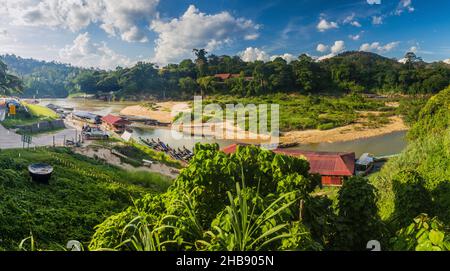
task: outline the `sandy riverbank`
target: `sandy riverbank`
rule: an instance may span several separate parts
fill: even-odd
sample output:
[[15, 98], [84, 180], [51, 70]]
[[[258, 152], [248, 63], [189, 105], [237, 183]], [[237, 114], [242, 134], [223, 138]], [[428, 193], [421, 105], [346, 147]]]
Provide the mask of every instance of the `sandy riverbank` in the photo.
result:
[[[303, 144], [328, 143], [344, 141], [349, 141], [378, 136], [395, 132], [408, 130], [408, 128], [399, 116], [395, 116], [389, 117], [390, 123], [384, 125], [380, 127], [372, 128], [364, 126], [366, 113], [378, 114], [380, 112], [361, 112], [361, 118], [353, 124], [328, 130], [308, 130], [284, 132], [280, 138], [280, 143], [298, 143]], [[186, 102], [165, 102], [157, 103], [152, 109], [138, 105], [124, 108], [120, 113], [123, 115], [143, 117], [157, 120], [163, 122], [172, 122], [175, 114], [171, 113], [172, 108], [176, 108], [177, 112], [189, 112], [191, 106]], [[248, 135], [243, 139], [226, 137], [220, 139], [226, 139], [246, 143], [260, 143], [263, 138], [267, 139], [266, 135], [258, 135], [259, 140], [249, 139], [248, 133], [236, 127], [231, 126], [225, 122], [219, 122], [214, 124], [215, 128], [211, 128], [211, 124], [206, 123], [202, 125], [204, 136], [212, 136], [215, 134], [210, 130], [216, 130], [231, 131], [235, 135]], [[194, 125], [185, 125], [181, 128], [184, 132], [198, 134]]]
[[362, 123], [357, 123], [328, 130], [315, 130], [293, 131], [284, 133], [281, 138], [281, 142], [286, 143], [297, 142], [301, 144], [310, 144], [327, 142], [330, 143], [344, 141], [349, 141], [389, 134], [395, 132], [408, 130], [408, 128], [399, 116], [394, 116], [389, 118], [391, 122], [390, 123], [378, 128], [368, 128], [363, 126]]
[[152, 108], [140, 105], [129, 106], [121, 110], [119, 114], [126, 116], [131, 116], [147, 118], [159, 121], [160, 122], [171, 123], [176, 115], [180, 112], [185, 112], [190, 110], [189, 104], [185, 102], [162, 102], [160, 103], [156, 103]]

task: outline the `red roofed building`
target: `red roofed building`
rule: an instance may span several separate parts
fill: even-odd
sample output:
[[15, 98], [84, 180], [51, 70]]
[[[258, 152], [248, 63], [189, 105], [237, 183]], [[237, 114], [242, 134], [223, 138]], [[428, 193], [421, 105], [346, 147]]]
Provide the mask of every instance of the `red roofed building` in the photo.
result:
[[120, 117], [109, 114], [109, 115], [102, 117], [102, 122], [105, 127], [112, 130], [120, 132], [123, 132], [130, 123], [129, 121], [124, 119]]
[[[224, 73], [222, 74], [215, 74], [214, 77], [220, 79], [222, 81], [224, 81], [228, 79], [234, 78], [238, 78], [242, 75], [238, 74]], [[253, 77], [244, 77], [244, 80], [249, 81], [253, 80]]]
[[230, 73], [225, 73], [223, 74], [215, 74], [214, 77], [219, 79], [223, 81], [231, 78], [232, 76], [232, 74]]
[[[278, 154], [288, 155], [298, 157], [305, 157], [310, 164], [310, 173], [316, 173], [322, 175], [322, 184], [329, 186], [338, 186], [342, 185], [345, 178], [354, 175], [355, 167], [355, 153], [333, 152], [321, 152], [307, 151], [284, 149], [276, 149], [272, 151]], [[222, 151], [228, 154], [233, 153], [236, 151], [238, 144], [233, 144], [222, 149]]]

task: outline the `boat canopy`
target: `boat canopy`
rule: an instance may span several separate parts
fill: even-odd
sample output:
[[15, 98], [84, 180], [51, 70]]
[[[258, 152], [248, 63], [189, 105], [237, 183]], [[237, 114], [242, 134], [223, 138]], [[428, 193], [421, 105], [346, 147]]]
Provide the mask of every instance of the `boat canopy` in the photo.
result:
[[374, 162], [374, 158], [371, 154], [367, 153], [365, 153], [360, 156], [360, 157], [356, 162], [357, 165], [367, 166], [373, 163]]
[[81, 118], [90, 119], [94, 119], [94, 120], [99, 118], [102, 116], [88, 112], [82, 111], [77, 111], [72, 113], [74, 114], [74, 115]]

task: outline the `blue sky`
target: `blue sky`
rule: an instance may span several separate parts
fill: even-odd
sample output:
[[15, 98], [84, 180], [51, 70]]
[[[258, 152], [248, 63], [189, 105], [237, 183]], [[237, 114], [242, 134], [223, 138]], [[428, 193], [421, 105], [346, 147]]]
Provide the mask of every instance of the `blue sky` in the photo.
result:
[[450, 60], [450, 0], [342, 0], [338, 1], [322, 0], [196, 0], [130, 0], [126, 1], [106, 0], [0, 0], [0, 53], [14, 53], [24, 57], [65, 62], [80, 66], [107, 68], [131, 65], [137, 61], [151, 61], [162, 65], [192, 57], [192, 48], [205, 48], [210, 52], [216, 54], [240, 55], [245, 61], [269, 60], [279, 55], [289, 61], [304, 53], [323, 59], [348, 50], [358, 50], [375, 52], [389, 57], [402, 58], [406, 51], [413, 51], [427, 61]]

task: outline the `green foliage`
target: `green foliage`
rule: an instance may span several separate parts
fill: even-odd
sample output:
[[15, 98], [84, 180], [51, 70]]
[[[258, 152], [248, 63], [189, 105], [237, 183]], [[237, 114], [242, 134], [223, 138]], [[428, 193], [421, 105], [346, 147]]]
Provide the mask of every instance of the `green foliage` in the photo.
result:
[[18, 108], [15, 116], [9, 116], [1, 123], [4, 127], [9, 128], [14, 128], [21, 125], [29, 125], [44, 121], [51, 121], [57, 119], [58, 115], [53, 111], [45, 107], [39, 105], [35, 105], [26, 103], [22, 103], [21, 107]]
[[400, 102], [397, 112], [403, 117], [403, 119], [407, 125], [411, 127], [412, 126], [416, 123], [419, 117], [420, 112], [427, 102], [429, 98], [419, 97], [412, 97], [410, 98], [402, 99]]
[[[135, 202], [135, 206], [109, 218], [103, 223], [99, 225], [90, 245], [90, 249], [111, 248], [127, 249], [184, 250], [292, 249], [301, 250], [317, 249], [322, 246], [314, 240], [301, 216], [303, 203], [312, 202], [317, 199], [309, 195], [321, 181], [317, 177], [308, 174], [309, 165], [306, 160], [278, 155], [255, 147], [239, 147], [236, 153], [229, 156], [218, 150], [218, 145], [196, 145], [195, 154], [188, 167], [182, 170], [179, 176], [166, 193], [156, 197], [146, 197]], [[136, 216], [141, 223], [133, 223], [134, 234], [124, 230]], [[314, 219], [317, 212], [311, 211], [309, 218]], [[119, 240], [128, 240], [125, 245]], [[316, 203], [309, 206], [318, 206]]]
[[272, 202], [260, 198], [258, 192], [251, 188], [243, 188], [242, 191], [238, 182], [236, 185], [236, 198], [229, 191], [228, 194], [230, 205], [226, 206], [224, 211], [218, 214], [218, 216], [212, 223], [212, 230], [205, 233], [212, 240], [202, 242], [206, 250], [225, 251], [247, 251], [270, 250], [309, 250], [322, 248], [313, 241], [308, 229], [298, 221], [286, 221], [286, 216], [293, 218], [289, 208], [297, 202], [300, 198], [295, 198], [295, 190], [289, 193], [285, 193], [281, 196]]
[[[318, 62], [303, 54], [290, 63], [279, 57], [267, 62], [258, 61], [245, 63], [239, 56], [216, 56], [208, 53], [203, 49], [194, 49], [195, 61], [186, 59], [177, 64], [170, 64], [159, 69], [152, 63], [139, 62], [135, 66], [127, 68], [118, 67], [114, 70], [108, 71], [78, 68], [53, 62], [49, 63], [7, 55], [2, 57], [14, 73], [24, 77], [25, 87], [24, 95], [31, 97], [35, 95], [39, 97], [65, 97], [71, 93], [82, 92], [96, 94], [114, 92], [115, 97], [128, 99], [151, 98], [190, 98], [200, 91], [201, 95], [224, 94], [246, 97], [275, 93], [327, 94], [346, 93], [378, 92], [387, 93], [420, 94], [436, 93], [450, 83], [450, 67], [443, 63], [428, 63], [418, 60], [403, 64], [391, 59], [367, 52], [346, 52], [325, 60]], [[220, 73], [234, 74], [234, 76], [223, 81], [213, 76]]]
[[[64, 245], [69, 240], [78, 240], [83, 243], [87, 243], [92, 236], [94, 227], [109, 216], [124, 209], [132, 203], [130, 199], [141, 197], [146, 193], [161, 192], [167, 187], [167, 183], [161, 188], [161, 177], [148, 173], [131, 174], [115, 167], [73, 153], [66, 149], [55, 149], [51, 150], [38, 149], [34, 150], [1, 150], [0, 155], [0, 199], [2, 203], [0, 207], [0, 231], [1, 247], [12, 250], [17, 249], [19, 241], [32, 234], [33, 238], [39, 245], [39, 249], [61, 249], [57, 244]], [[31, 181], [27, 169], [28, 165], [37, 162], [50, 163], [54, 168], [54, 172], [50, 181], [50, 185], [41, 185]], [[146, 188], [134, 184], [140, 184], [145, 177]], [[151, 185], [153, 178], [156, 182]]]
[[[450, 214], [448, 210], [450, 206], [450, 191], [449, 186], [450, 174], [448, 170], [450, 166], [450, 130], [449, 126], [450, 116], [449, 104], [450, 98], [450, 88], [448, 88], [429, 99], [427, 103], [421, 110], [416, 122], [413, 126], [408, 135], [411, 141], [405, 151], [398, 157], [389, 161], [380, 173], [373, 176], [370, 180], [378, 189], [380, 214], [383, 219], [392, 220], [395, 213], [405, 210], [403, 204], [396, 204], [400, 191], [406, 191], [402, 184], [411, 185], [424, 192], [417, 191], [417, 198], [425, 201], [413, 208], [414, 212], [408, 213], [408, 218], [411, 219], [418, 214], [428, 212], [439, 217], [447, 224], [450, 220]], [[432, 204], [428, 204], [424, 197], [432, 197]], [[414, 203], [416, 199], [410, 203], [404, 202], [405, 206], [409, 206]], [[417, 184], [417, 178], [424, 179]], [[396, 182], [396, 189], [393, 188]], [[420, 187], [425, 188], [426, 192]]]
[[23, 87], [22, 81], [17, 77], [8, 73], [7, 65], [0, 60], [0, 94], [4, 95], [8, 95], [20, 93], [22, 91]]
[[377, 211], [375, 188], [365, 179], [360, 177], [354, 177], [345, 181], [342, 187], [338, 193], [338, 214], [336, 224], [337, 229], [335, 238], [332, 242], [332, 246], [336, 249], [345, 250], [363, 250], [369, 240], [381, 240], [382, 226]]
[[[204, 100], [204, 105], [212, 103], [218, 103], [224, 110], [226, 104], [241, 104], [245, 106], [249, 104], [278, 104], [280, 109], [279, 116], [280, 123], [279, 123], [281, 131], [312, 129], [317, 129], [326, 130], [350, 124], [357, 120], [359, 115], [356, 111], [369, 110], [375, 111], [384, 106], [384, 102], [367, 99], [357, 94], [346, 95], [341, 97], [329, 96], [317, 96], [287, 95], [279, 93], [279, 94], [262, 95], [258, 97], [238, 98], [231, 96], [215, 96], [212, 98]], [[246, 124], [250, 119], [249, 115], [246, 117]], [[377, 120], [378, 125], [383, 121]], [[270, 113], [270, 105], [268, 108]], [[270, 121], [270, 114], [268, 117]]]
[[3, 61], [9, 66], [12, 73], [21, 77], [23, 81], [23, 96], [30, 97], [36, 96], [36, 98], [43, 97], [53, 97], [62, 98], [67, 96], [73, 87], [71, 81], [82, 69], [54, 62], [47, 62], [30, 59], [24, 59], [14, 55], [2, 55], [0, 58]]
[[412, 128], [408, 135], [410, 139], [417, 139], [422, 138], [433, 135], [437, 135], [443, 133], [446, 129], [450, 127], [450, 86], [436, 95], [432, 97], [422, 109], [419, 114], [418, 122]]
[[415, 218], [413, 223], [406, 227], [399, 230], [396, 236], [392, 238], [390, 244], [392, 250], [401, 251], [450, 251], [450, 232], [448, 227], [447, 227], [436, 217], [430, 219], [427, 215], [421, 214]]
[[409, 222], [420, 213], [430, 213], [432, 206], [432, 198], [429, 192], [425, 187], [425, 181], [419, 173], [414, 171], [403, 171], [393, 177], [393, 190], [395, 194], [395, 212], [393, 216], [394, 223], [398, 225], [403, 226]]

